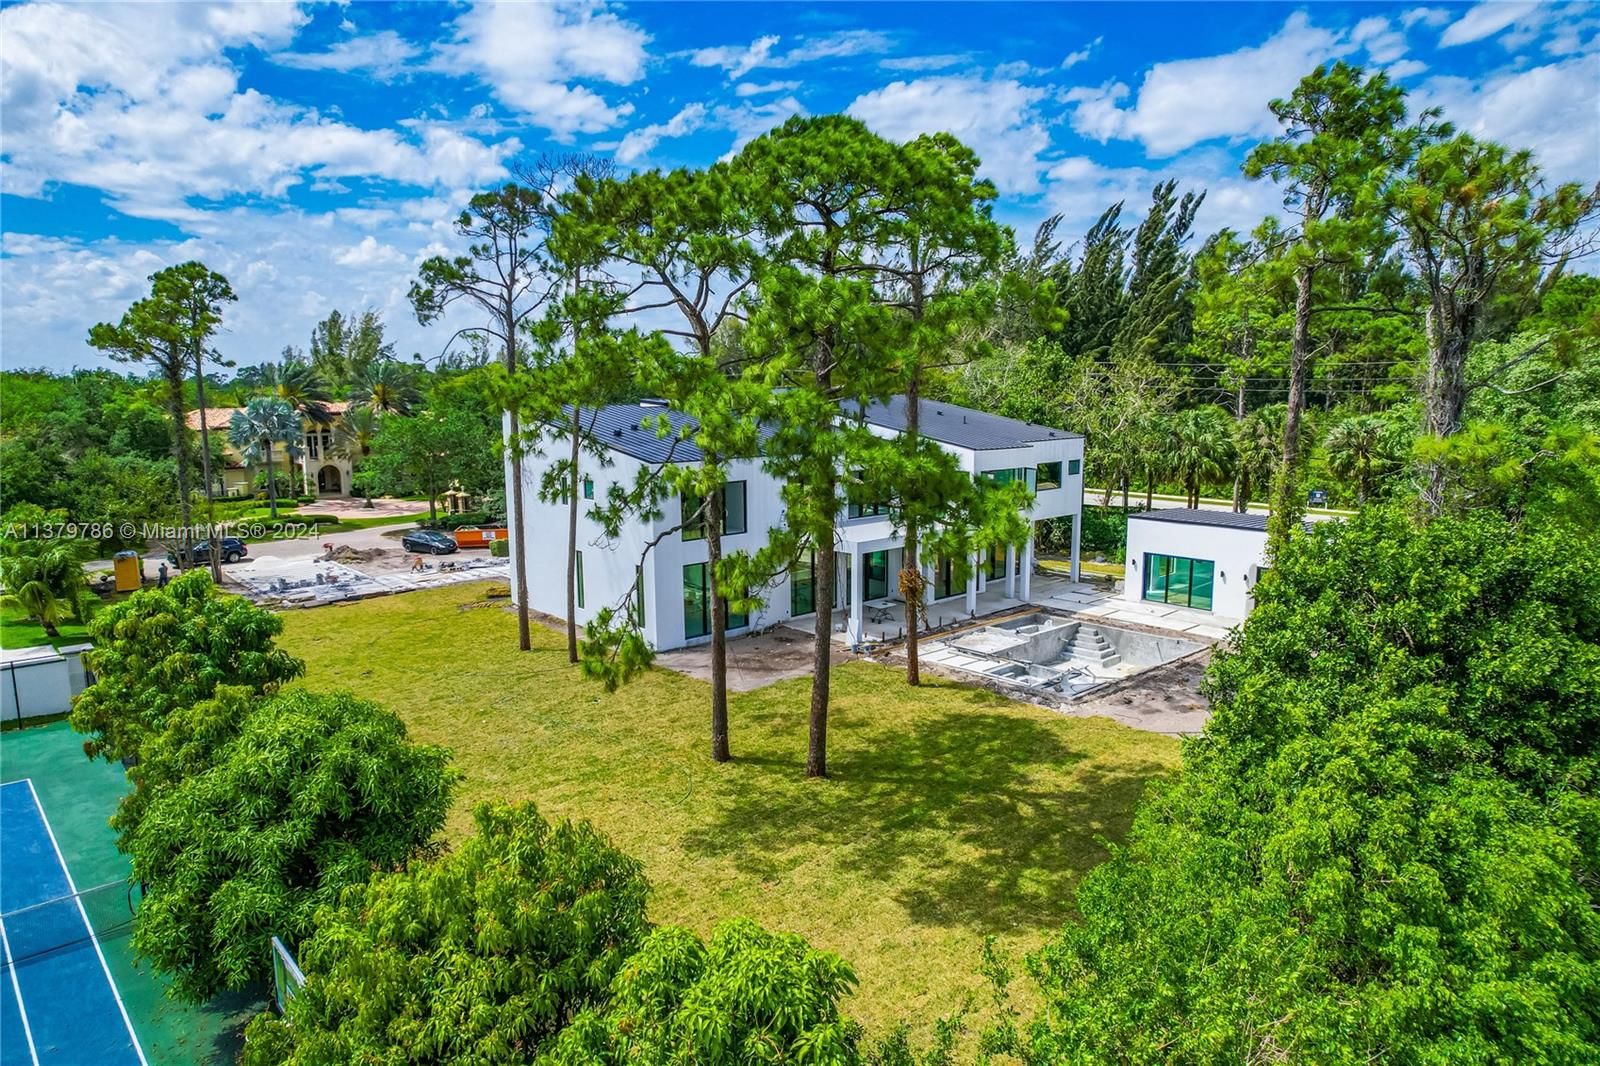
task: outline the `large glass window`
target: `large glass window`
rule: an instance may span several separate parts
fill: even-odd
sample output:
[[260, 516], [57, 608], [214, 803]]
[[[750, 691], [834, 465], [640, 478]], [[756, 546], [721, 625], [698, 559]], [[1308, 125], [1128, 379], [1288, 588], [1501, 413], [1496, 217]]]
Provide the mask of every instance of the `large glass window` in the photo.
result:
[[991, 547], [988, 559], [987, 572], [987, 578], [991, 581], [1004, 579], [1006, 575], [1006, 562], [1007, 548], [1003, 545], [997, 544]]
[[[683, 589], [685, 634], [686, 638], [705, 636], [711, 632], [711, 591], [708, 565], [704, 563], [686, 565], [683, 570]], [[727, 610], [727, 630], [743, 628], [749, 624], [746, 614]]]
[[1036, 465], [1036, 490], [1041, 491], [1059, 488], [1062, 483], [1062, 462], [1051, 462]]
[[858, 503], [852, 502], [847, 504], [847, 517], [853, 519], [886, 515], [890, 513], [890, 508], [887, 504], [879, 503]]
[[957, 587], [954, 562], [950, 559], [941, 557], [935, 563], [935, 599], [942, 599], [956, 595], [965, 590]]
[[798, 616], [811, 613], [815, 610], [815, 551], [809, 548], [791, 569], [791, 616]]
[[[723, 502], [723, 518], [722, 535], [735, 535], [747, 532], [746, 482], [742, 481], [729, 482], [720, 490]], [[681, 506], [682, 540], [691, 541], [704, 539], [706, 531], [705, 516], [701, 511], [701, 497], [686, 492], [680, 496]]]
[[1146, 553], [1144, 560], [1143, 599], [1208, 611], [1212, 609], [1214, 585], [1214, 562]]
[[1036, 469], [1029, 467], [1012, 468], [984, 471], [978, 475], [996, 485], [1004, 485], [1022, 481], [1031, 492], [1035, 489]]
[[880, 551], [863, 554], [864, 586], [864, 600], [869, 601], [883, 598], [888, 595], [888, 551]]

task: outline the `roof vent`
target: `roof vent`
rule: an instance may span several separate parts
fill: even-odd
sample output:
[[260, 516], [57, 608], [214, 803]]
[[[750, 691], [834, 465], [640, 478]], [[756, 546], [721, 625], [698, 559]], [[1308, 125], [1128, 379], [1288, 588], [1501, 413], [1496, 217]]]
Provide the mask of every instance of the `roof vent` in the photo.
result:
[[622, 429], [619, 427], [613, 429], [613, 436], [620, 438], [622, 435]]
[[935, 409], [935, 414], [941, 416], [945, 413], [940, 409]]

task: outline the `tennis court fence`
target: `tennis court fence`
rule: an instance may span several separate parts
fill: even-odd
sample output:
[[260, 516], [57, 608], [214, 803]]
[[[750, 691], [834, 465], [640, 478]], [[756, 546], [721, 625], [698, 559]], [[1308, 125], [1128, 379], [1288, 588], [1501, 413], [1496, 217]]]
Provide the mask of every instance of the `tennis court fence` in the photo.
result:
[[[142, 894], [138, 885], [128, 881], [116, 880], [0, 913], [0, 923], [6, 927], [9, 958], [0, 959], [0, 965], [7, 974], [15, 966], [73, 948], [97, 937], [102, 943], [129, 935]], [[94, 934], [83, 923], [85, 916]]]
[[295, 958], [278, 936], [274, 935], [271, 940], [276, 1005], [280, 1015], [284, 1013], [288, 1004], [294, 1000], [304, 985], [305, 979]]

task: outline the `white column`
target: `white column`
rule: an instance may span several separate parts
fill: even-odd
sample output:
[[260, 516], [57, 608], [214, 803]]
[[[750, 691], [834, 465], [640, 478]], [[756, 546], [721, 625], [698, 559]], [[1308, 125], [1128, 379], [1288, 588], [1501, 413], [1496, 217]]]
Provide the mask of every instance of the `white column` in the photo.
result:
[[921, 563], [920, 567], [924, 580], [924, 592], [923, 599], [925, 604], [931, 605], [935, 599], [935, 585], [937, 578], [937, 568], [934, 564]]
[[1021, 578], [1020, 599], [1027, 601], [1031, 600], [1031, 578], [1034, 565], [1034, 537], [1032, 527], [1030, 523], [1030, 532], [1024, 547], [1021, 571]]
[[979, 556], [974, 554], [968, 558], [971, 566], [966, 587], [966, 598], [965, 602], [966, 610], [969, 615], [975, 615], [977, 608], [979, 568]]
[[1070, 579], [1074, 582], [1081, 582], [1080, 561], [1081, 529], [1082, 514], [1081, 509], [1073, 514], [1072, 519], [1070, 566]]
[[848, 641], [853, 644], [861, 643], [864, 638], [863, 614], [864, 578], [863, 553], [858, 546], [853, 545], [850, 552]]
[[1016, 570], [1017, 554], [1015, 545], [1008, 544], [1006, 548], [1006, 580], [1005, 593], [1008, 598], [1015, 598], [1016, 586]]

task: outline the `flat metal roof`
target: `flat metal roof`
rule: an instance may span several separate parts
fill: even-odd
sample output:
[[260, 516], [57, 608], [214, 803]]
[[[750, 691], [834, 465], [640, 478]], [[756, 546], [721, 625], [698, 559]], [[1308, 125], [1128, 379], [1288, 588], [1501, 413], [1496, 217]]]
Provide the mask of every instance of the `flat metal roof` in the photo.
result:
[[1129, 514], [1129, 520], [1158, 521], [1194, 525], [1200, 525], [1263, 532], [1267, 529], [1268, 515], [1215, 510], [1182, 508], [1148, 510]]

